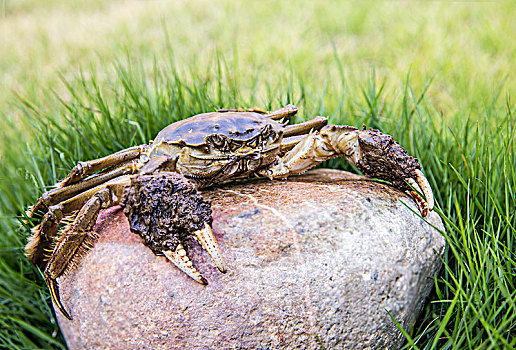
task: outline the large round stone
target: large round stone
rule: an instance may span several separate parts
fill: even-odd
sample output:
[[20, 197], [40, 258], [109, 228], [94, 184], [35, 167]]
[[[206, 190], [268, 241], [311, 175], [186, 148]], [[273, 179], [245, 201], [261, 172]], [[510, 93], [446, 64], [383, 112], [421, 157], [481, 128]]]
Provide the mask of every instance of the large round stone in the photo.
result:
[[63, 303], [74, 319], [70, 322], [57, 312], [60, 324], [70, 349], [322, 349], [394, 348], [403, 343], [403, 338], [388, 312], [407, 330], [414, 321], [432, 287], [433, 279], [440, 267], [440, 255], [444, 252], [445, 240], [433, 226], [444, 229], [438, 215], [433, 212], [424, 220], [419, 217], [414, 202], [404, 194], [390, 187], [345, 172], [330, 170], [318, 170], [284, 181], [261, 180], [222, 186], [203, 192], [203, 197], [212, 201], [213, 229], [227, 263], [228, 274], [220, 273], [197, 243], [189, 242], [189, 254], [200, 272], [210, 283], [205, 286], [194, 282], [165, 258], [156, 256], [142, 244], [140, 237], [130, 232], [127, 220], [118, 206], [102, 212], [95, 228], [100, 237], [92, 250], [83, 258], [78, 267], [59, 280]]

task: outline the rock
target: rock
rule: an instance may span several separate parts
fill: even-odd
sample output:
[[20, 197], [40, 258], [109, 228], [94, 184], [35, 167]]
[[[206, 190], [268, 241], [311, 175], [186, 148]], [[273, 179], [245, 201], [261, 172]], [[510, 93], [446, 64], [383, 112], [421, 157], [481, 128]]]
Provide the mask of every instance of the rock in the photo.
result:
[[[440, 233], [410, 210], [417, 211], [417, 207], [408, 196], [390, 187], [342, 171], [318, 170], [284, 181], [259, 180], [223, 186], [203, 192], [203, 197], [212, 201], [213, 229], [227, 263], [228, 274], [221, 274], [195, 241], [189, 242], [189, 255], [209, 283], [206, 287], [193, 281], [164, 258], [155, 255], [141, 243], [141, 238], [129, 231], [127, 220], [118, 206], [102, 212], [95, 228], [101, 238], [75, 269], [59, 279], [64, 306], [70, 311], [73, 321], [69, 321], [57, 312], [60, 325], [70, 349], [292, 349], [332, 349], [397, 348], [405, 341], [387, 311], [406, 329], [411, 327], [433, 285], [432, 277], [440, 270], [440, 255], [444, 254], [445, 242]], [[443, 230], [439, 216], [432, 212], [427, 218], [428, 222]]]

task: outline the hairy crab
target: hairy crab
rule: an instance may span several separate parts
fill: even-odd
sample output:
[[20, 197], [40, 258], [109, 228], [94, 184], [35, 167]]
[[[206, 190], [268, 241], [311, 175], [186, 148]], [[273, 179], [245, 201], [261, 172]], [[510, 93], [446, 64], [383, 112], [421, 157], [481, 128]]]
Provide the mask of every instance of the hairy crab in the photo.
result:
[[29, 217], [42, 217], [38, 225], [34, 227], [26, 249], [27, 256], [42, 269], [54, 303], [65, 317], [72, 319], [61, 302], [57, 280], [91, 247], [96, 237], [93, 227], [101, 209], [121, 204], [130, 223], [131, 231], [141, 236], [148, 247], [157, 255], [163, 255], [194, 280], [203, 284], [207, 283], [189, 259], [183, 242], [188, 235], [196, 238], [221, 272], [226, 272], [224, 260], [211, 228], [211, 205], [198, 194], [197, 189], [234, 179], [260, 176], [272, 179], [302, 173], [324, 160], [343, 156], [366, 175], [390, 181], [397, 188], [410, 193], [424, 217], [433, 208], [434, 202], [430, 186], [420, 169], [418, 160], [412, 157], [388, 135], [376, 130], [339, 125], [327, 125], [327, 119], [320, 116], [304, 123], [288, 125], [288, 118], [297, 113], [297, 107], [288, 105], [280, 109], [270, 112], [255, 109], [239, 110], [220, 110], [216, 112], [200, 114], [171, 124], [158, 133], [154, 141], [149, 144], [132, 147], [99, 159], [78, 163], [65, 178], [41, 196], [28, 212]]

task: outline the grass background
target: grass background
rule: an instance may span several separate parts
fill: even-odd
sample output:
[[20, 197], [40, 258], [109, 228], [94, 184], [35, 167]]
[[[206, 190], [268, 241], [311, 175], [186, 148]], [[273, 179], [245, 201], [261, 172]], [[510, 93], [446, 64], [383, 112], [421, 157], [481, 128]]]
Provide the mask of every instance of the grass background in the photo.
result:
[[[301, 108], [300, 120], [320, 114], [329, 116], [332, 122], [375, 127], [393, 135], [412, 154], [419, 158], [435, 192], [439, 211], [445, 223], [448, 248], [443, 271], [435, 282], [435, 289], [413, 328], [405, 330], [406, 348], [435, 349], [508, 349], [516, 346], [516, 217], [515, 128], [514, 101], [516, 61], [516, 2], [386, 2], [172, 1], [90, 1], [82, 2], [21, 0], [1, 2], [0, 14], [0, 347], [16, 349], [65, 348], [41, 275], [22, 255], [28, 228], [19, 227], [19, 216], [43, 191], [64, 175], [77, 161], [99, 157], [132, 145], [147, 142], [164, 126], [177, 119], [216, 108], [249, 106], [271, 109], [292, 101]], [[349, 169], [348, 165], [336, 159], [324, 166]]]

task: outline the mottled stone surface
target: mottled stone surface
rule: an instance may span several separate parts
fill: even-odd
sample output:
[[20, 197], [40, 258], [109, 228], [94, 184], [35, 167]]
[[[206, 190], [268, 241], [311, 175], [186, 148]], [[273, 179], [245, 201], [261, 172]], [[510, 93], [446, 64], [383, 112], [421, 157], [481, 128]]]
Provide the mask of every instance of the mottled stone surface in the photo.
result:
[[[207, 286], [200, 285], [182, 273], [165, 258], [156, 256], [129, 230], [127, 221], [119, 207], [102, 212], [95, 229], [101, 236], [95, 246], [74, 271], [59, 280], [63, 302], [73, 318], [71, 322], [57, 314], [70, 349], [321, 349], [319, 342], [327, 349], [397, 348], [404, 340], [386, 309], [405, 327], [410, 327], [432, 287], [432, 278], [440, 268], [439, 256], [446, 246], [443, 237], [404, 205], [401, 201], [417, 212], [416, 206], [410, 198], [389, 186], [368, 181], [349, 173], [330, 170], [318, 170], [286, 181], [255, 181], [225, 186], [202, 193], [204, 197], [212, 201], [214, 230], [228, 267], [228, 274], [221, 274], [195, 241], [189, 242], [189, 254], [200, 271], [210, 282]], [[426, 220], [442, 229], [442, 223], [434, 212]]]

